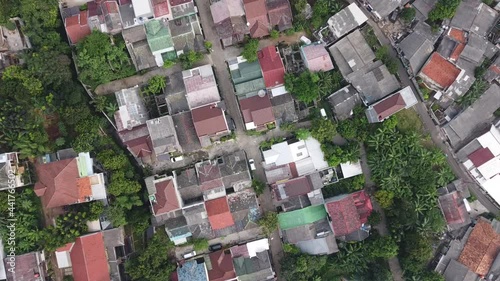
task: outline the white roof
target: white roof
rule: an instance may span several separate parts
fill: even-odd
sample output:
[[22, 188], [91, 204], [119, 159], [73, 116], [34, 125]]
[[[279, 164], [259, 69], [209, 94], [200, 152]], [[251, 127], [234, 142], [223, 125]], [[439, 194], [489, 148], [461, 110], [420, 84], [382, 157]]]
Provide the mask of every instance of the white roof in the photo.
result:
[[485, 148], [488, 148], [494, 156], [500, 155], [500, 130], [494, 126], [490, 127], [490, 131], [481, 136], [477, 138], [478, 142]]
[[250, 257], [255, 257], [257, 253], [263, 252], [264, 251], [269, 250], [269, 243], [267, 238], [263, 238], [265, 239], [262, 239], [254, 241], [247, 243], [247, 247], [248, 251]]
[[308, 157], [309, 155], [305, 142], [302, 140], [291, 144], [288, 144], [286, 141], [272, 145], [271, 149], [263, 152], [264, 158], [266, 164], [276, 164], [277, 166], [292, 163]]
[[496, 157], [488, 161], [479, 167], [477, 167], [477, 168], [481, 174], [485, 179], [489, 179], [495, 175], [500, 173], [500, 157]]
[[368, 19], [361, 9], [355, 3], [351, 3], [347, 8], [351, 13], [354, 17], [354, 19], [358, 25], [360, 25], [367, 21]]
[[490, 195], [497, 203], [500, 203], [500, 175], [496, 175], [496, 176], [481, 184], [482, 186]]
[[355, 176], [360, 175], [363, 173], [362, 170], [361, 165], [359, 161], [358, 161], [354, 163], [350, 162], [344, 163], [342, 163], [340, 165], [344, 178], [349, 178]]
[[405, 108], [409, 108], [413, 106], [418, 103], [418, 101], [415, 95], [410, 86], [407, 86], [399, 91], [399, 93], [402, 97], [405, 102], [406, 105]]
[[148, 17], [152, 15], [153, 13], [153, 9], [149, 0], [132, 0], [133, 10], [134, 8], [134, 13], [136, 17]]
[[61, 252], [55, 251], [58, 268], [65, 268], [70, 267], [72, 266], [71, 262], [70, 253], [69, 251], [65, 251]]
[[271, 89], [271, 93], [272, 97], [274, 97], [282, 95], [288, 93], [288, 92], [285, 87], [286, 86], [281, 86], [279, 87], [278, 87]]
[[100, 221], [98, 218], [97, 220], [89, 221], [86, 222], [88, 229], [89, 232], [94, 232], [99, 231], [101, 230], [101, 226]]
[[318, 170], [323, 169], [329, 167], [328, 163], [324, 160], [324, 155], [321, 149], [321, 144], [315, 139], [311, 137], [309, 137], [305, 142], [309, 155], [312, 159], [315, 169]]

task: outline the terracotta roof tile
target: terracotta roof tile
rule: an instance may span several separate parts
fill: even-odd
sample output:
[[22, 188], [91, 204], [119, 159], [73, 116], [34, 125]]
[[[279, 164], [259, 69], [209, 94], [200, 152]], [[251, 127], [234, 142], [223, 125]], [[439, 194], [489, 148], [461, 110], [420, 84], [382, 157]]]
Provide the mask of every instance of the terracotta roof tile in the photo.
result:
[[211, 225], [214, 230], [226, 228], [234, 225], [234, 221], [232, 216], [230, 212], [226, 197], [222, 197], [217, 199], [206, 201], [205, 204], [209, 220]]
[[494, 156], [491, 151], [487, 148], [480, 148], [468, 155], [468, 157], [473, 163], [475, 167], [479, 167], [484, 164], [490, 160], [494, 158]]
[[160, 17], [166, 15], [167, 15], [170, 13], [169, 9], [169, 5], [168, 0], [152, 0], [152, 2], [154, 10], [154, 16], [156, 17]]
[[265, 84], [267, 88], [272, 88], [284, 84], [284, 79], [285, 71], [283, 63], [281, 59], [280, 55], [275, 46], [269, 46], [264, 48], [258, 52], [258, 57], [261, 67]]
[[91, 186], [90, 177], [83, 177], [85, 178], [81, 178], [77, 179], [77, 187], [80, 201], [85, 201], [86, 199], [87, 198], [92, 195], [92, 191]]
[[460, 55], [464, 49], [465, 48], [465, 44], [461, 43], [459, 43], [455, 48], [451, 54], [450, 57], [451, 60], [456, 61], [460, 56]]
[[175, 186], [173, 180], [166, 180], [159, 182], [155, 183], [156, 192], [155, 196], [157, 201], [153, 204], [153, 208], [155, 215], [159, 215], [167, 213], [176, 210], [180, 208], [180, 203], [178, 199]]
[[38, 180], [35, 189], [45, 189], [45, 191], [41, 197], [42, 204], [47, 208], [59, 207], [73, 204], [78, 202], [79, 198], [79, 191], [77, 186], [77, 182], [79, 176], [76, 158], [70, 159], [62, 160], [44, 164], [35, 164]]
[[451, 28], [448, 32], [448, 36], [456, 40], [457, 42], [462, 43], [466, 43], [466, 33], [463, 31], [455, 28]]
[[87, 15], [86, 11], [83, 11], [78, 14], [65, 19], [65, 26], [66, 32], [72, 44], [76, 44], [91, 33], [90, 28], [87, 23]]
[[267, 15], [266, 0], [244, 0], [244, 6], [247, 20], [249, 24], [250, 28], [250, 35], [255, 38], [262, 37], [268, 35], [270, 27]]
[[455, 81], [459, 74], [462, 71], [450, 62], [445, 59], [439, 54], [436, 51], [422, 69], [421, 72], [430, 79], [443, 88], [448, 88]]
[[194, 109], [191, 111], [194, 124], [198, 137], [211, 136], [223, 132], [228, 131], [228, 129], [224, 115], [222, 109], [217, 107], [213, 105], [209, 105]]
[[278, 26], [279, 29], [282, 30], [290, 28], [292, 25], [292, 18], [293, 18], [291, 9], [289, 1], [285, 0], [267, 0], [267, 7], [270, 24], [271, 27]]
[[101, 232], [96, 233], [83, 236], [77, 238], [73, 247], [70, 253], [72, 267], [73, 277], [75, 281], [110, 281], [110, 276], [109, 269], [105, 250], [103, 237]]
[[331, 218], [332, 227], [336, 237], [347, 235], [356, 231], [361, 227], [363, 223], [366, 223], [373, 208], [369, 196], [364, 191], [360, 191], [341, 198], [335, 199], [332, 201], [324, 203]]

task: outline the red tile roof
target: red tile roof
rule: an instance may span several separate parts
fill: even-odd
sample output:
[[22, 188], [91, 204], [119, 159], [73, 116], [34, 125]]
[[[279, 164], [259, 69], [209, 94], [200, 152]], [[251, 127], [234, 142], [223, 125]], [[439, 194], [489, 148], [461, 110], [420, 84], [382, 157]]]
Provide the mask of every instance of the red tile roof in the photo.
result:
[[440, 196], [439, 198], [439, 202], [444, 215], [447, 222], [447, 224], [460, 224], [465, 222], [467, 217], [467, 211], [462, 199], [459, 195], [457, 191]]
[[170, 13], [169, 9], [169, 5], [168, 0], [152, 0], [152, 2], [154, 9], [154, 15], [155, 17], [159, 17], [167, 15]]
[[43, 164], [37, 163], [35, 166], [38, 178], [38, 181], [35, 185], [35, 191], [37, 195], [41, 197], [42, 204], [47, 208], [60, 207], [73, 204], [78, 202], [80, 195], [77, 183], [79, 176], [76, 157], [71, 159], [69, 159]]
[[219, 251], [210, 253], [209, 256], [211, 262], [212, 268], [211, 270], [208, 270], [208, 277], [210, 281], [224, 281], [236, 278], [232, 257], [231, 253], [228, 250], [227, 254], [223, 249]]
[[461, 70], [438, 54], [436, 51], [422, 69], [421, 72], [435, 83], [444, 89], [449, 87], [455, 81], [459, 74], [460, 74]]
[[244, 6], [247, 20], [249, 24], [250, 28], [250, 33], [251, 37], [256, 38], [262, 37], [268, 35], [269, 35], [270, 24], [268, 20], [266, 4], [266, 0], [244, 0]]
[[462, 43], [466, 43], [466, 33], [463, 31], [455, 28], [451, 28], [448, 32], [448, 36], [456, 40], [457, 42]]
[[219, 108], [214, 105], [209, 105], [194, 109], [191, 111], [194, 124], [196, 132], [199, 137], [216, 135], [218, 133], [224, 132], [228, 131], [228, 129], [223, 111]]
[[461, 43], [459, 43], [455, 48], [451, 54], [450, 57], [451, 60], [456, 61], [460, 56], [460, 55], [464, 49], [465, 48], [465, 44]]
[[471, 233], [458, 260], [461, 263], [479, 275], [485, 276], [488, 272], [494, 260], [500, 251], [500, 235], [496, 233], [489, 221], [481, 217], [471, 232]]
[[259, 62], [261, 66], [266, 87], [270, 88], [284, 84], [284, 79], [285, 71], [284, 66], [278, 51], [277, 51], [275, 46], [269, 46], [264, 48], [258, 52], [258, 56]]
[[240, 108], [242, 112], [245, 123], [253, 122], [256, 127], [260, 127], [272, 122], [275, 122], [275, 118], [272, 109], [272, 105], [269, 96], [265, 95], [264, 97], [255, 96], [248, 98], [239, 100]]
[[473, 163], [475, 167], [479, 167], [481, 166], [490, 160], [494, 158], [494, 156], [491, 151], [487, 148], [480, 148], [468, 155], [468, 157]]
[[115, 14], [119, 13], [119, 8], [117, 2], [113, 1], [106, 1], [102, 3], [103, 11], [103, 12], [105, 15], [110, 14]]
[[157, 201], [153, 204], [153, 208], [155, 215], [159, 215], [167, 213], [176, 210], [180, 208], [180, 203], [178, 199], [175, 186], [173, 180], [166, 180], [159, 182], [155, 183], [156, 192], [155, 196]]
[[378, 103], [377, 103], [373, 106], [377, 114], [379, 120], [383, 120], [388, 117], [406, 107], [406, 104], [403, 98], [400, 93], [396, 93], [398, 94], [393, 95], [390, 97]]
[[206, 201], [205, 204], [209, 220], [213, 230], [222, 229], [234, 225], [234, 221], [232, 216], [230, 212], [226, 197], [222, 197], [217, 199]]
[[282, 189], [283, 189], [287, 197], [293, 197], [301, 195], [305, 195], [313, 190], [313, 188], [309, 180], [305, 177], [301, 177], [301, 178], [292, 179], [282, 184], [276, 184], [272, 185], [274, 193], [275, 193], [275, 198], [277, 198], [277, 200], [281, 200], [286, 199], [281, 197], [281, 193], [279, 191], [279, 186], [282, 185]]
[[147, 135], [128, 141], [124, 142], [124, 144], [134, 156], [139, 158], [146, 157], [152, 154], [152, 151], [150, 137], [151, 136]]
[[69, 17], [65, 19], [65, 28], [71, 44], [76, 44], [84, 38], [91, 33], [90, 27], [88, 26], [87, 19], [87, 12], [82, 10], [79, 14]]
[[325, 206], [331, 218], [332, 229], [337, 237], [347, 235], [356, 231], [361, 227], [363, 223], [366, 223], [373, 208], [369, 196], [363, 191], [353, 193], [337, 199], [325, 203]]
[[73, 247], [70, 253], [72, 267], [73, 277], [75, 281], [110, 281], [110, 276], [104, 243], [103, 236], [101, 232], [96, 233], [90, 234], [83, 236], [77, 238]]

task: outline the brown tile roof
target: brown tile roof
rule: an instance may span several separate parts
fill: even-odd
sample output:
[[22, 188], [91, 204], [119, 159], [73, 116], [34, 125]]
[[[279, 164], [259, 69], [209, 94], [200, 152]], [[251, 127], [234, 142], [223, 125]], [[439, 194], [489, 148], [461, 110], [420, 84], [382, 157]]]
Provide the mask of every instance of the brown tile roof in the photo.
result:
[[239, 101], [241, 109], [245, 123], [253, 122], [257, 127], [263, 126], [267, 124], [276, 121], [272, 109], [272, 105], [269, 96], [265, 95], [264, 97], [254, 96], [249, 98], [243, 99]]
[[422, 69], [421, 72], [422, 73], [437, 84], [444, 89], [449, 87], [455, 81], [459, 74], [462, 71], [450, 62], [443, 58], [439, 53], [435, 52], [428, 61]]
[[269, 31], [270, 27], [267, 14], [266, 1], [264, 0], [244, 0], [244, 6], [247, 20], [249, 24], [250, 28], [250, 33], [251, 37], [256, 38], [264, 36], [269, 35]]
[[313, 188], [309, 180], [305, 177], [300, 178], [292, 179], [281, 184], [276, 184], [272, 185], [273, 191], [275, 193], [275, 197], [278, 201], [286, 199], [281, 197], [280, 186], [286, 195], [286, 198], [293, 197], [301, 195], [305, 195], [313, 190]]
[[209, 105], [194, 109], [191, 111], [194, 124], [198, 137], [208, 136], [212, 136], [218, 133], [224, 132], [228, 130], [224, 114], [221, 108], [219, 108], [214, 105]]
[[457, 191], [440, 196], [439, 199], [440, 206], [447, 222], [447, 224], [459, 224], [464, 223], [467, 219], [467, 211], [465, 205], [462, 200], [463, 200], [459, 195]]
[[69, 17], [65, 19], [65, 26], [66, 32], [72, 44], [76, 44], [92, 32], [87, 22], [88, 18], [87, 17], [87, 12], [82, 10], [79, 14]]
[[490, 160], [494, 158], [494, 156], [491, 151], [487, 148], [479, 148], [467, 156], [471, 160], [475, 167], [479, 167], [484, 164]]
[[403, 98], [400, 93], [398, 93], [378, 103], [373, 106], [374, 108], [377, 113], [379, 120], [383, 120], [388, 117], [402, 109], [406, 107], [406, 104]]
[[85, 201], [87, 197], [91, 196], [92, 195], [92, 191], [91, 186], [90, 177], [83, 177], [85, 178], [81, 178], [77, 179], [77, 187], [80, 201]]
[[279, 30], [284, 30], [290, 28], [292, 25], [292, 18], [293, 18], [291, 9], [290, 4], [288, 0], [267, 0], [267, 6], [269, 19], [271, 27], [278, 26]]
[[211, 225], [214, 230], [226, 228], [234, 225], [234, 221], [229, 209], [228, 203], [226, 197], [222, 197], [217, 199], [206, 201], [205, 204], [209, 220]]
[[479, 275], [485, 276], [488, 272], [494, 260], [500, 251], [500, 235], [494, 231], [490, 222], [483, 218], [480, 218], [471, 233], [458, 260], [461, 263]]
[[350, 194], [333, 198], [325, 202], [326, 209], [331, 218], [331, 222], [332, 228], [336, 237], [347, 235], [356, 231], [365, 223], [367, 223], [368, 218], [373, 209], [370, 198], [364, 190]]
[[157, 201], [153, 204], [153, 208], [155, 215], [161, 215], [180, 208], [180, 203], [178, 199], [175, 187], [173, 180], [166, 180], [155, 183], [156, 192], [155, 196]]
[[39, 195], [43, 194], [41, 197], [42, 204], [47, 208], [60, 207], [73, 204], [78, 202], [80, 197], [78, 186], [78, 182], [79, 176], [76, 158], [74, 158], [43, 164], [36, 164], [35, 166], [38, 178], [38, 181], [35, 185], [35, 192]]
[[211, 262], [212, 268], [211, 270], [208, 270], [208, 277], [210, 281], [224, 281], [236, 278], [236, 274], [234, 268], [232, 257], [230, 251], [221, 250], [219, 251], [210, 253], [209, 256]]

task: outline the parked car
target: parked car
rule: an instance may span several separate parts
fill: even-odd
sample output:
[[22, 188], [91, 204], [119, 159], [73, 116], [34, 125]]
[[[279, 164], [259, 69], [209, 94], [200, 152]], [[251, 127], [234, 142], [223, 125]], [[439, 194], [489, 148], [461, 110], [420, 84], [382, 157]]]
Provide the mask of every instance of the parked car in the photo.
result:
[[196, 251], [192, 251], [192, 252], [187, 253], [183, 255], [184, 259], [186, 259], [196, 256]]
[[183, 156], [179, 156], [177, 157], [173, 157], [171, 158], [171, 162], [177, 162], [183, 160]]
[[249, 162], [248, 160], [251, 170], [256, 170], [256, 168], [255, 164], [254, 159], [249, 159]]
[[218, 244], [211, 245], [209, 246], [209, 250], [212, 252], [217, 251], [221, 249], [222, 249], [222, 244], [220, 243], [216, 243]]

